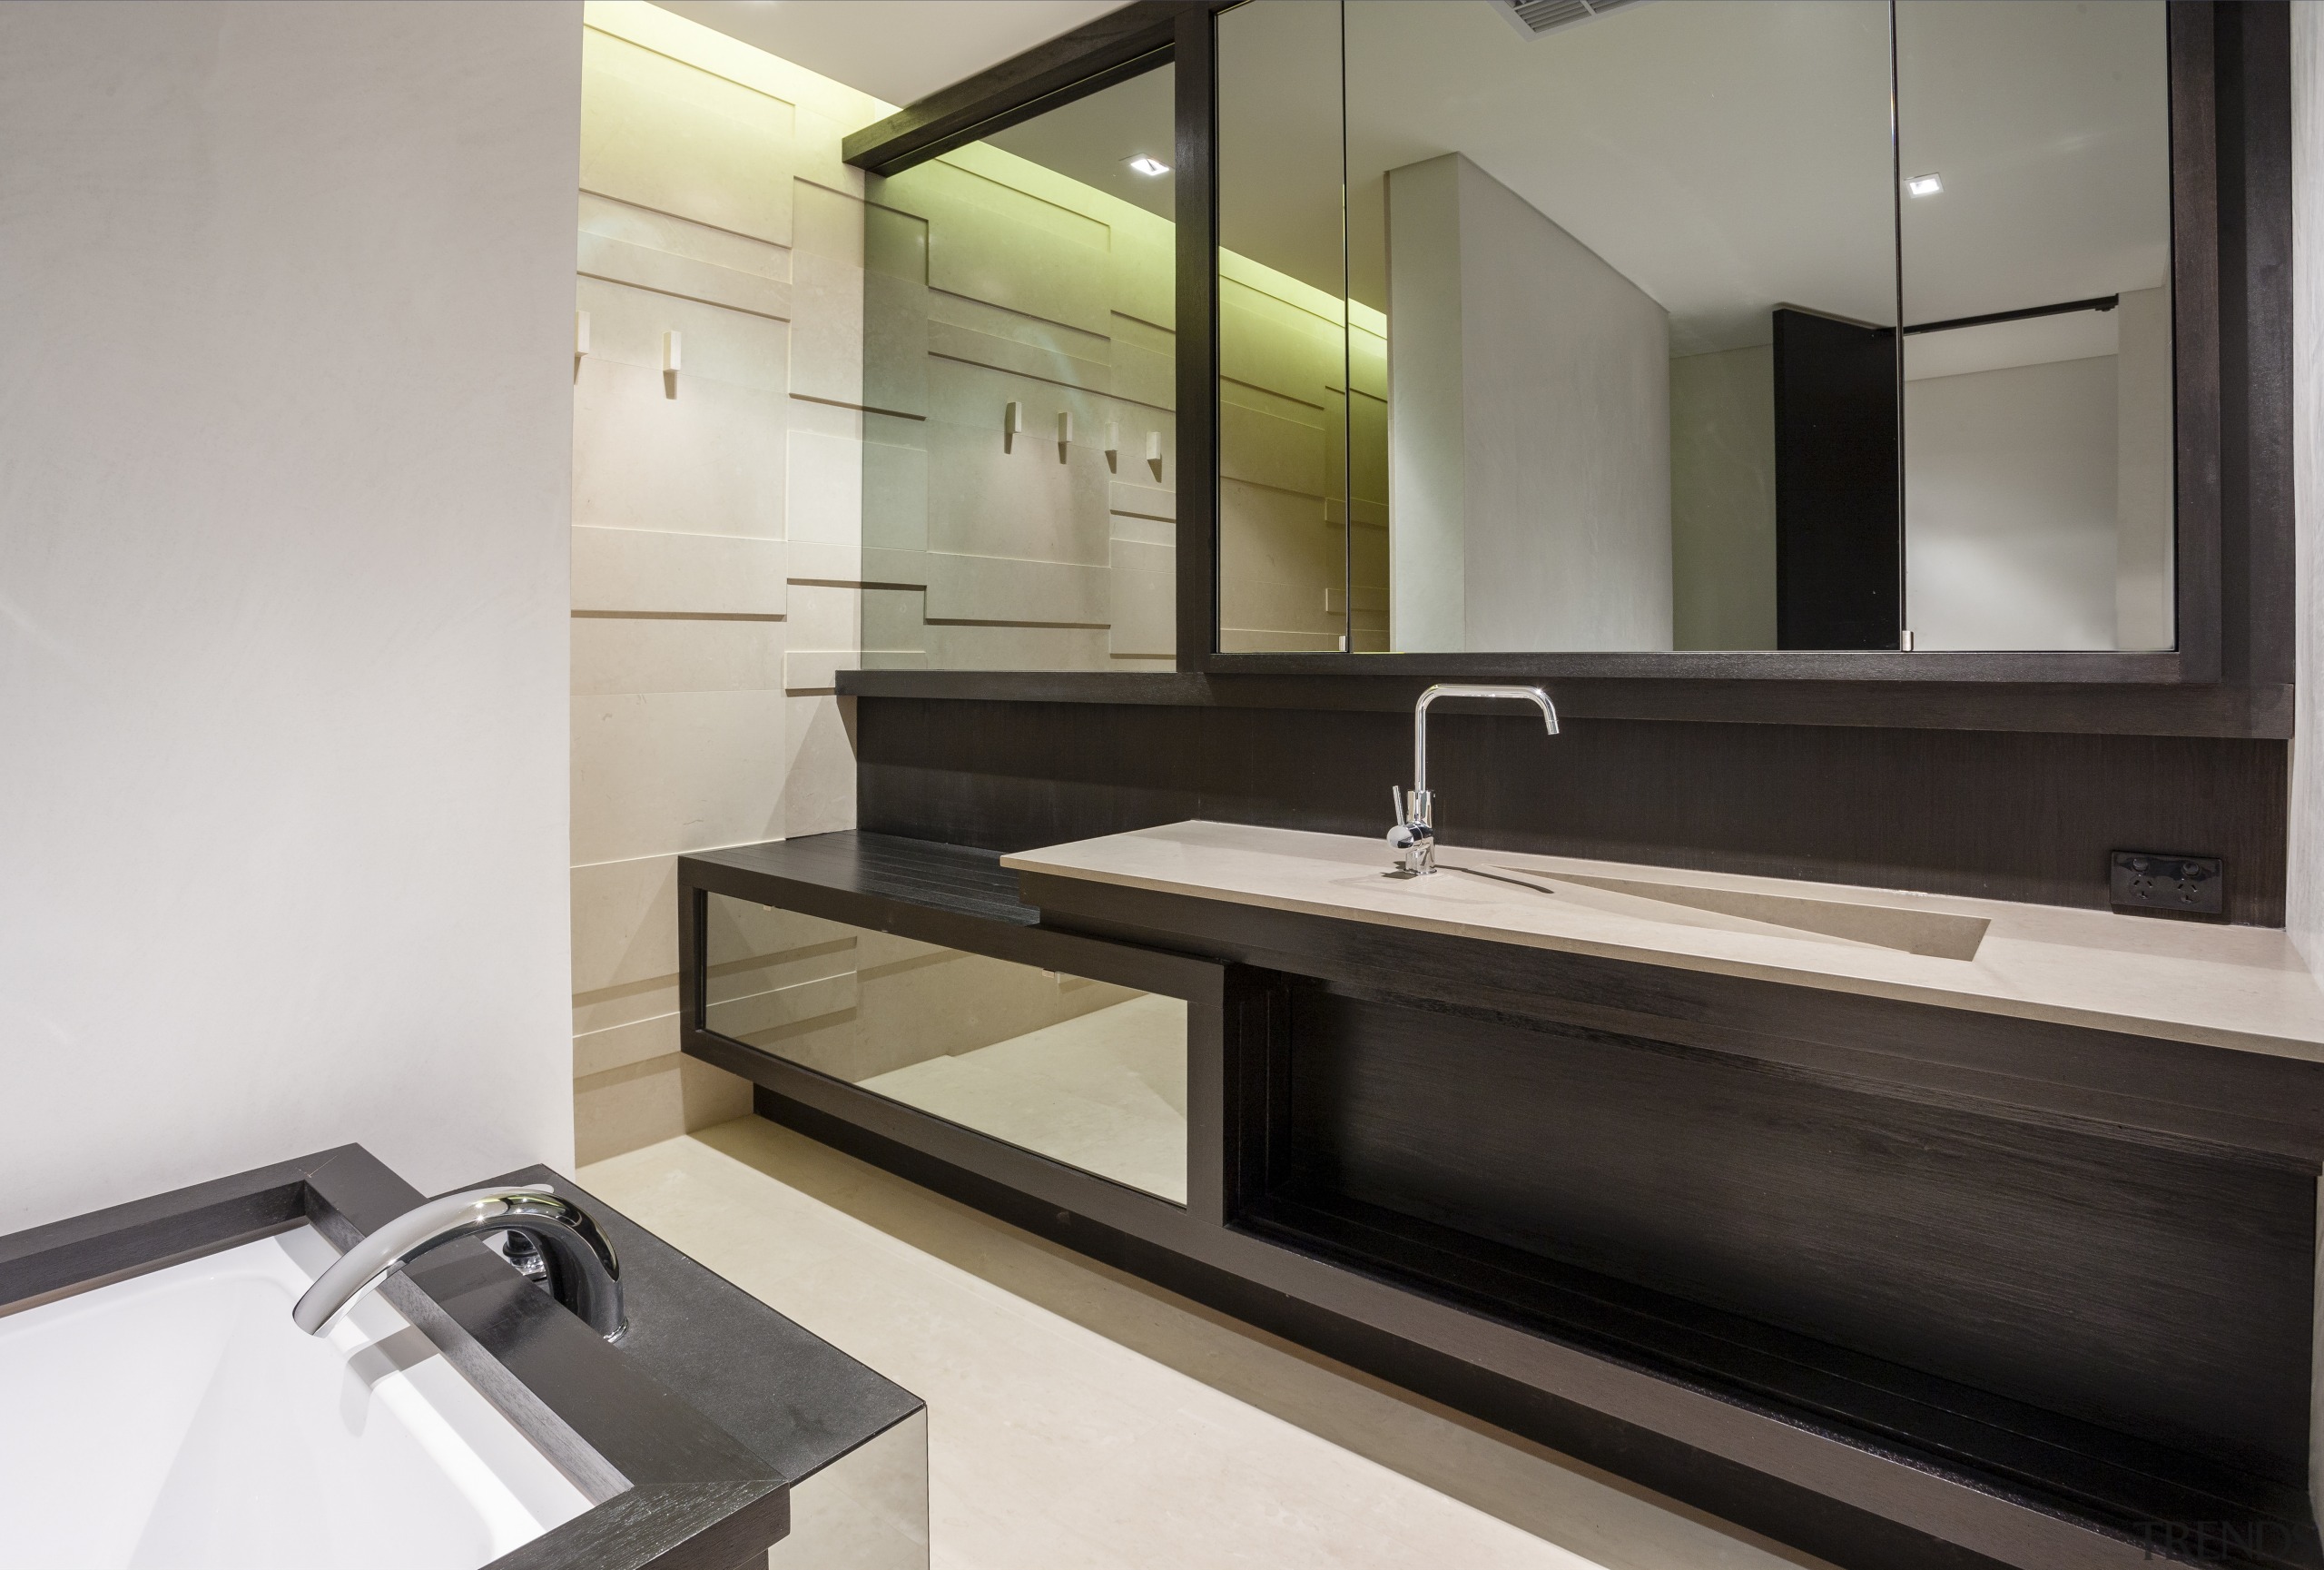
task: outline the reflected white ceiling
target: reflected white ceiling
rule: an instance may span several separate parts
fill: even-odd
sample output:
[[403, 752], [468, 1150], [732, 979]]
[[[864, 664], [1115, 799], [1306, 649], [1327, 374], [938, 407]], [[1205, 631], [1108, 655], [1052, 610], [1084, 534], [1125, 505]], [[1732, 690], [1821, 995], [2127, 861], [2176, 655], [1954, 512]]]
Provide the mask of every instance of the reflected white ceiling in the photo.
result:
[[1130, 170], [1127, 160], [1144, 154], [1168, 165], [1175, 161], [1174, 67], [1165, 65], [1013, 126], [987, 139], [991, 144], [1131, 202], [1166, 219], [1175, 220], [1175, 173], [1151, 177]]
[[[1657, 0], [1532, 40], [1521, 39], [1484, 0], [1354, 0], [1346, 12], [1350, 270], [1357, 299], [1384, 306], [1384, 172], [1457, 150], [1582, 241], [1672, 312], [1674, 351], [1687, 353], [1768, 341], [1769, 308], [1786, 302], [1870, 322], [1896, 320], [1896, 265], [1887, 9], [1880, 0]], [[1942, 173], [1942, 193], [1904, 202], [1906, 317], [1919, 322], [2159, 285], [2167, 267], [2169, 190], [2162, 0], [1905, 0], [1900, 26], [1904, 172]], [[1334, 5], [1262, 0], [1220, 17], [1221, 242], [1230, 248], [1334, 293], [1340, 284], [1340, 11]], [[1025, 156], [1167, 213], [1167, 192], [1120, 174], [1120, 159], [1167, 133], [1166, 78], [1155, 76], [1081, 102], [994, 139]]]
[[2018, 0], [1904, 0], [1898, 17], [1900, 154], [1905, 174], [1940, 170], [1944, 192], [1903, 202], [1905, 313], [1910, 321], [1935, 321], [2159, 286], [2168, 272], [2170, 207], [2166, 30], [2160, 0], [2024, 4]]
[[1375, 0], [1348, 7], [1351, 266], [1356, 297], [1384, 306], [1384, 175], [1388, 169], [1458, 151], [1594, 251], [1671, 313], [1674, 354], [1768, 341], [1768, 308], [1783, 301], [1866, 322], [1893, 322], [1895, 287], [1887, 7], [1878, 0], [1658, 0], [1525, 41], [1486, 5]]
[[887, 102], [901, 106], [1114, 9], [1125, 0], [657, 0], [665, 8]]
[[[1870, 322], [1896, 320], [1898, 225], [1906, 320], [1922, 322], [2154, 286], [2166, 280], [2169, 218], [2167, 94], [2162, 0], [1902, 0], [1898, 30], [1901, 172], [1891, 160], [1888, 9], [1883, 0], [1654, 0], [1528, 41], [1482, 0], [1354, 0], [1345, 10], [1349, 275], [1357, 299], [1385, 306], [1384, 174], [1394, 167], [1459, 151], [1590, 247], [1670, 311], [1676, 353], [1767, 342], [1768, 308], [1785, 302]], [[1221, 240], [1227, 247], [1334, 292], [1341, 286], [1341, 7], [1296, 0], [1258, 0], [1220, 16]], [[1115, 0], [660, 0], [667, 8], [896, 104], [917, 98], [1112, 8]], [[1141, 152], [1173, 162], [1167, 70], [1128, 82], [1000, 133], [994, 143], [1167, 216], [1174, 182], [1133, 174], [1123, 161]], [[1942, 193], [1895, 202], [1895, 178], [1936, 171]]]

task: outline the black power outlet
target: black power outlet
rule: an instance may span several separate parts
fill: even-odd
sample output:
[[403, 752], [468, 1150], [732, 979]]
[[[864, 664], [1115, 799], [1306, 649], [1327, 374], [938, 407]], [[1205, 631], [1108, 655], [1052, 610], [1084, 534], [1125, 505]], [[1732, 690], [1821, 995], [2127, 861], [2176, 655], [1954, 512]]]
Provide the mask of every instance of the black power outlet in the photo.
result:
[[2120, 908], [2164, 910], [2196, 914], [2218, 914], [2223, 912], [2223, 859], [2172, 854], [2118, 851], [2112, 854], [2110, 893], [2112, 904]]

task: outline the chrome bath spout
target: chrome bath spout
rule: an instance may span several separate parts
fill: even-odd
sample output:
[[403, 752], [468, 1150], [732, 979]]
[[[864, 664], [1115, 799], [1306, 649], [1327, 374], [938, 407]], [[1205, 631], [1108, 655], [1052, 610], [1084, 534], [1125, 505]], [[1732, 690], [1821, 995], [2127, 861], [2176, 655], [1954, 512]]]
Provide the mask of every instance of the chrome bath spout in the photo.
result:
[[1414, 714], [1414, 784], [1408, 801], [1403, 791], [1392, 785], [1392, 800], [1398, 823], [1386, 834], [1389, 846], [1397, 853], [1408, 875], [1423, 875], [1434, 873], [1434, 800], [1427, 784], [1426, 715], [1431, 704], [1442, 697], [1524, 700], [1535, 704], [1543, 716], [1548, 736], [1559, 735], [1560, 726], [1555, 707], [1544, 691], [1538, 686], [1487, 685], [1483, 686], [1439, 684], [1426, 688], [1416, 703]]
[[487, 1187], [428, 1200], [382, 1226], [352, 1246], [314, 1282], [293, 1308], [294, 1324], [310, 1335], [324, 1336], [359, 1300], [392, 1273], [430, 1249], [458, 1239], [497, 1231], [513, 1232], [528, 1240], [543, 1267], [553, 1296], [610, 1342], [625, 1330], [618, 1263], [611, 1245], [587, 1213], [545, 1185]]

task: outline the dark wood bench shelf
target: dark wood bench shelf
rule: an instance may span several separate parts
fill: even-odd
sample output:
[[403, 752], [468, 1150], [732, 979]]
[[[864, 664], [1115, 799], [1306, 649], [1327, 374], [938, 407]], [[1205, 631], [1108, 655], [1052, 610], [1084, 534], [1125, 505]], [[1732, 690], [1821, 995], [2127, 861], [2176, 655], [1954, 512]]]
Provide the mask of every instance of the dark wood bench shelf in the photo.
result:
[[[845, 831], [757, 844], [694, 853], [683, 859], [704, 870], [723, 869], [744, 875], [752, 887], [829, 902], [842, 901], [864, 913], [908, 909], [932, 911], [1017, 927], [1036, 924], [1039, 911], [1019, 900], [1017, 874], [1000, 867], [1000, 852], [886, 834]], [[859, 925], [880, 926], [879, 922], [837, 916]]]

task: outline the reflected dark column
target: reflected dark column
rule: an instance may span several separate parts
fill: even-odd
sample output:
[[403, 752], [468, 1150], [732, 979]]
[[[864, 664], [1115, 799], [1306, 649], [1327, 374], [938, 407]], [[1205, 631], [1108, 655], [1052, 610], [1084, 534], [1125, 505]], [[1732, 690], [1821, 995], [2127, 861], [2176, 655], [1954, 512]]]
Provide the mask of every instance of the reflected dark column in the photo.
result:
[[1784, 649], [1896, 649], [1902, 623], [1898, 459], [1898, 398], [1895, 331], [1785, 307], [1773, 311], [1775, 403], [1777, 647]]

